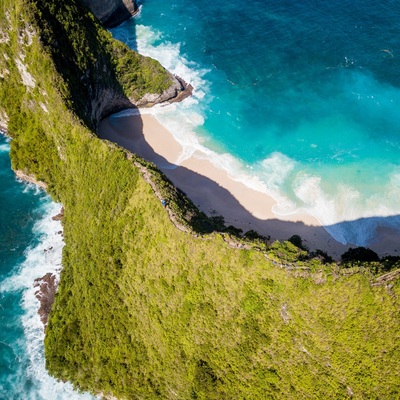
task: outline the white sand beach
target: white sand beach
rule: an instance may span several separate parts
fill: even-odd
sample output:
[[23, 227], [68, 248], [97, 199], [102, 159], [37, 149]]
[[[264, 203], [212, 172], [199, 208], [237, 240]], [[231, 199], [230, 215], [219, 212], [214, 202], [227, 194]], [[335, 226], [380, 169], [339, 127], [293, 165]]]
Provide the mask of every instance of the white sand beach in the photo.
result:
[[[232, 180], [226, 171], [215, 166], [202, 154], [198, 150], [178, 165], [176, 164], [183, 150], [181, 145], [175, 140], [173, 136], [157, 119], [154, 115], [145, 114], [116, 118], [109, 117], [102, 121], [99, 127], [99, 137], [116, 143], [144, 158], [155, 163], [176, 186], [183, 190], [199, 209], [210, 215], [214, 214], [224, 216], [227, 225], [233, 225], [245, 232], [251, 229], [275, 239], [285, 240], [296, 234], [301, 236], [305, 245], [314, 250], [319, 248], [338, 260], [345, 250], [356, 245], [343, 245], [335, 240], [321, 225], [318, 220], [308, 214], [294, 214], [284, 218], [276, 216], [272, 210], [276, 202], [273, 198], [264, 193], [251, 189], [242, 183]], [[397, 246], [400, 251], [400, 237], [387, 229], [382, 229], [376, 243], [370, 247], [380, 255], [397, 254]]]

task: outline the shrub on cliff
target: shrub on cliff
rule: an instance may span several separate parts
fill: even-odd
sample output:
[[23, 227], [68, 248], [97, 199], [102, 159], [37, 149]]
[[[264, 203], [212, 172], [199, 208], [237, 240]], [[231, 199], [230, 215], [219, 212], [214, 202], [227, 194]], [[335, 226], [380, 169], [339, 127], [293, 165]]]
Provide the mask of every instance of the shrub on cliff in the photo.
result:
[[346, 252], [341, 255], [341, 260], [343, 265], [349, 264], [360, 263], [379, 262], [380, 260], [379, 255], [372, 250], [368, 248], [362, 247], [355, 248], [349, 248]]

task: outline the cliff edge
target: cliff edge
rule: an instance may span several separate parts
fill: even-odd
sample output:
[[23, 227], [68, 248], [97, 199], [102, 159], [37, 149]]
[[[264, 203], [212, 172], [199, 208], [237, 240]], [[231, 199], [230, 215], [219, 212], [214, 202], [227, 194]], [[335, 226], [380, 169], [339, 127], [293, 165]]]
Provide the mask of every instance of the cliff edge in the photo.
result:
[[114, 27], [118, 25], [135, 14], [138, 10], [137, 4], [135, 0], [105, 0], [101, 1], [95, 0], [82, 0], [83, 2], [101, 22], [104, 26], [109, 27]]

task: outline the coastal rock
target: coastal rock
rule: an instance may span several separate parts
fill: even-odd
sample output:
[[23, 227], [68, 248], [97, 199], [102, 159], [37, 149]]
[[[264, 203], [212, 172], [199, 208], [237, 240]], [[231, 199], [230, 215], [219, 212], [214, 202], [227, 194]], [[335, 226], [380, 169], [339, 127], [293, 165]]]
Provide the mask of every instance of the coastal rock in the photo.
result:
[[27, 174], [24, 172], [20, 170], [15, 170], [17, 171], [14, 171], [16, 176], [20, 179], [26, 182], [35, 184], [36, 185], [46, 190], [47, 189], [47, 185], [45, 182], [37, 180], [34, 176]]
[[137, 12], [138, 8], [137, 4], [135, 0], [105, 0], [101, 1], [93, 0], [82, 0], [83, 2], [91, 11], [101, 22], [105, 26], [110, 28], [116, 26], [120, 24], [127, 19], [128, 19]]
[[4, 136], [8, 137], [8, 131], [6, 127], [5, 126], [0, 124], [0, 134]]
[[0, 109], [0, 129], [5, 130], [7, 130], [9, 118], [7, 114], [4, 110]]
[[57, 289], [58, 284], [58, 280], [56, 275], [52, 273], [48, 273], [41, 278], [37, 278], [34, 282], [34, 287], [39, 289], [35, 293], [36, 298], [40, 301], [40, 307], [38, 311], [39, 314], [44, 327], [46, 327], [48, 319], [54, 299], [55, 293]]
[[136, 107], [150, 107], [156, 104], [167, 102], [174, 102], [181, 101], [185, 98], [190, 96], [193, 91], [193, 87], [182, 79], [178, 77], [171, 74], [172, 83], [170, 87], [160, 94], [147, 94], [143, 96], [140, 100], [135, 102]]
[[59, 214], [56, 215], [52, 217], [52, 220], [57, 221], [59, 221], [63, 219], [64, 215], [64, 207], [62, 207]]
[[[111, 114], [130, 108], [147, 107], [168, 101], [178, 101], [192, 94], [192, 87], [163, 68], [159, 63], [146, 61], [146, 57], [137, 55], [125, 45], [114, 43], [110, 36], [101, 34], [93, 35], [87, 33], [104, 30], [90, 18], [80, 4], [76, 11], [84, 14], [80, 23], [82, 32], [92, 53], [92, 58], [87, 60], [84, 69], [76, 58], [71, 56], [74, 50], [74, 37], [76, 33], [66, 29], [64, 36], [65, 40], [64, 47], [71, 49], [62, 56], [53, 48], [53, 40], [60, 22], [55, 18], [46, 21], [49, 25], [49, 30], [38, 33], [45, 47], [52, 51], [53, 60], [57, 70], [61, 72], [68, 88], [72, 108], [77, 115], [91, 130], [96, 131], [100, 121]], [[85, 4], [101, 22], [108, 25], [107, 20], [122, 7], [128, 15], [135, 10], [136, 5], [133, 0], [114, 0], [98, 2], [91, 0], [83, 0]], [[46, 3], [39, 2], [38, 15], [39, 20], [46, 12]], [[160, 90], [159, 85], [152, 85], [152, 78], [165, 82]], [[139, 64], [148, 72], [143, 75], [139, 70]], [[32, 82], [25, 79], [28, 87], [33, 86]], [[90, 26], [87, 32], [83, 30], [83, 26]], [[124, 59], [122, 65], [118, 64], [118, 59]], [[132, 77], [137, 73], [141, 76], [137, 79]], [[24, 71], [22, 65], [19, 70]], [[67, 56], [68, 62], [64, 61]]]
[[98, 93], [92, 98], [91, 107], [91, 120], [95, 122], [95, 126], [103, 119], [112, 114], [120, 111], [124, 109], [140, 107], [145, 108], [151, 107], [156, 104], [178, 102], [192, 95], [193, 87], [180, 78], [171, 74], [170, 77], [172, 83], [169, 88], [168, 88], [160, 94], [155, 94], [147, 93], [138, 100], [131, 98], [124, 97], [111, 88], [106, 88], [98, 87]]

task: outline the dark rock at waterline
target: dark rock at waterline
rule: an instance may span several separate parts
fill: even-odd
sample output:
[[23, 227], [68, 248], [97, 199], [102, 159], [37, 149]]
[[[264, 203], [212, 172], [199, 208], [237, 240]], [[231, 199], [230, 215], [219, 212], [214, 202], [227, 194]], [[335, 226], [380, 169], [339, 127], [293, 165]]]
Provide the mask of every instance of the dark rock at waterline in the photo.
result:
[[59, 213], [56, 215], [52, 217], [52, 220], [56, 221], [60, 221], [64, 216], [64, 208], [62, 207]]
[[48, 319], [54, 300], [54, 298], [58, 283], [58, 280], [56, 275], [52, 273], [46, 273], [43, 277], [35, 279], [34, 283], [34, 287], [39, 289], [35, 293], [36, 298], [40, 301], [40, 307], [38, 311], [39, 314], [44, 327], [46, 327]]

